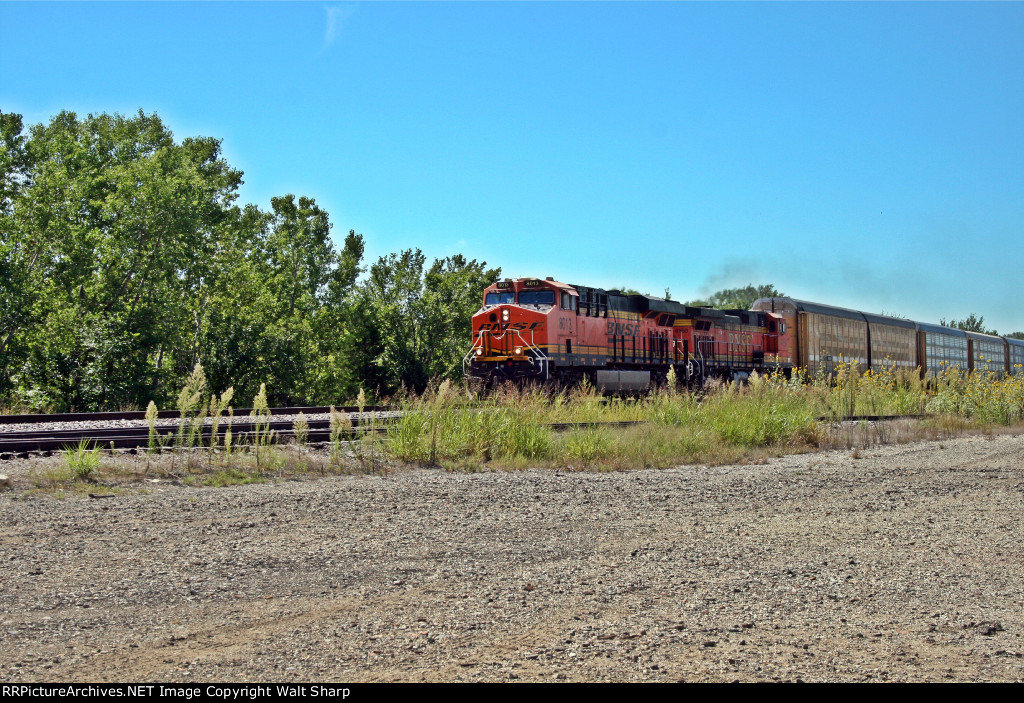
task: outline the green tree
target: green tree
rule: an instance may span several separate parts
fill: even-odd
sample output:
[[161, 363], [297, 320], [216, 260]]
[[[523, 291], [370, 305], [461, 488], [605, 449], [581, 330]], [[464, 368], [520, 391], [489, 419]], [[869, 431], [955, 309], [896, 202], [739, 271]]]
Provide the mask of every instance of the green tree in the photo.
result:
[[460, 254], [435, 261], [424, 276], [424, 283], [422, 325], [419, 331], [421, 359], [426, 377], [457, 379], [462, 375], [462, 359], [468, 348], [472, 315], [480, 308], [483, 290], [500, 278], [500, 268], [486, 269], [486, 262], [468, 261]]
[[30, 160], [21, 115], [0, 112], [0, 399], [10, 394], [11, 384], [9, 377], [10, 360], [23, 356], [23, 350], [10, 345], [16, 333], [30, 324], [34, 297], [31, 273], [37, 252], [25, 238], [14, 236], [14, 212], [16, 202], [23, 197], [29, 182]]
[[209, 276], [229, 204], [235, 199], [242, 173], [230, 168], [220, 156], [220, 141], [209, 138], [186, 139], [179, 145], [158, 117], [140, 112], [134, 118], [104, 114], [80, 119], [72, 112], [61, 112], [47, 125], [33, 125], [26, 147], [31, 168], [29, 183], [13, 203], [7, 249], [16, 251], [29, 280], [32, 324], [3, 332], [24, 351], [15, 382], [28, 393], [31, 404], [61, 408], [145, 404], [151, 387], [158, 387], [162, 363], [172, 360], [176, 377], [195, 360], [183, 357], [194, 347], [198, 293]]
[[317, 340], [317, 349], [312, 360], [306, 387], [319, 404], [334, 402], [339, 403], [356, 395], [363, 382], [359, 369], [367, 365], [360, 360], [362, 356], [360, 344], [352, 335], [352, 328], [365, 330], [362, 316], [366, 313], [358, 303], [357, 279], [363, 273], [362, 260], [364, 252], [363, 236], [350, 230], [339, 253], [328, 284], [324, 302], [312, 320], [313, 338]]
[[371, 266], [366, 286], [369, 307], [373, 313], [374, 323], [380, 331], [380, 340], [375, 359], [377, 369], [369, 369], [368, 380], [372, 383], [371, 390], [378, 389], [392, 391], [403, 385], [420, 390], [425, 387], [428, 378], [420, 360], [420, 339], [418, 332], [422, 325], [423, 268], [426, 260], [420, 249], [409, 249], [383, 257]]
[[365, 382], [367, 389], [381, 393], [391, 393], [402, 387], [421, 392], [431, 378], [457, 378], [461, 376], [461, 358], [468, 348], [471, 316], [480, 306], [484, 288], [499, 278], [501, 269], [488, 269], [485, 262], [467, 261], [461, 254], [436, 261], [425, 271], [425, 257], [418, 248], [383, 256], [370, 268], [368, 278], [358, 291], [346, 331], [345, 345], [356, 376]]
[[232, 384], [243, 397], [256, 393], [261, 383], [265, 383], [270, 400], [275, 405], [303, 402], [338, 402], [349, 381], [346, 362], [338, 354], [337, 332], [345, 325], [345, 312], [361, 265], [363, 238], [351, 230], [340, 253], [333, 247], [329, 217], [312, 199], [290, 195], [272, 198], [272, 213], [263, 213], [251, 205], [242, 211], [236, 228], [244, 234], [222, 264], [223, 275], [209, 293], [202, 325], [201, 355], [214, 388]]
[[332, 242], [330, 217], [313, 199], [289, 194], [272, 199], [270, 211], [235, 204], [242, 174], [223, 160], [218, 139], [200, 137], [177, 141], [158, 117], [140, 112], [134, 116], [60, 114], [26, 132], [20, 116], [0, 112], [0, 399], [56, 409], [144, 406], [151, 400], [165, 406], [200, 361], [215, 394], [233, 386], [240, 397], [253, 397], [264, 382], [270, 403], [339, 402], [365, 390], [390, 393], [403, 385], [421, 391], [431, 377], [458, 377], [472, 313], [479, 307], [483, 288], [498, 278], [500, 271], [458, 255], [427, 263], [421, 250], [409, 250], [382, 257], [365, 272], [363, 237], [351, 230], [339, 251]]
[[983, 316], [978, 316], [972, 312], [968, 317], [962, 320], [952, 319], [948, 321], [944, 318], [940, 320], [940, 326], [950, 327], [972, 332], [993, 335], [998, 335], [997, 331], [993, 329], [987, 329], [984, 325], [984, 320]]
[[781, 297], [785, 295], [779, 291], [771, 284], [758, 285], [748, 284], [747, 286], [720, 290], [705, 299], [700, 299], [688, 302], [687, 305], [699, 307], [711, 307], [721, 309], [733, 309], [748, 310], [758, 298], [775, 297]]
[[30, 158], [27, 147], [28, 136], [23, 133], [24, 126], [22, 116], [15, 113], [4, 113], [0, 110], [0, 216], [12, 214], [15, 199], [22, 195], [28, 183], [30, 168]]

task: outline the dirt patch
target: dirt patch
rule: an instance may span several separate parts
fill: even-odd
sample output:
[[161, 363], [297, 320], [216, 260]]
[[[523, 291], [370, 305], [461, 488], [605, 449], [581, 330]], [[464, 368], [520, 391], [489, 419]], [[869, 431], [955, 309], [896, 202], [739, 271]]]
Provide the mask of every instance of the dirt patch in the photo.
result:
[[600, 474], [547, 471], [465, 474], [409, 469], [387, 476], [338, 476], [309, 481], [281, 481], [216, 489], [153, 484], [147, 494], [120, 494], [103, 500], [9, 492], [0, 495], [0, 623], [4, 646], [0, 681], [233, 681], [246, 680], [437, 681], [568, 680], [572, 681], [927, 680], [1020, 680], [1024, 675], [1021, 521], [1024, 498], [1024, 437], [997, 436], [785, 457], [754, 466], [696, 467]]

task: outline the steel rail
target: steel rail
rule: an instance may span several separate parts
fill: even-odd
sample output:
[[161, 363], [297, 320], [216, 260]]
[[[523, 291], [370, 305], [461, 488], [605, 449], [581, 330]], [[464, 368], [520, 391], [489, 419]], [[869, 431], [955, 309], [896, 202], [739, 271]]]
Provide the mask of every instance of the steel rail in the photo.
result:
[[[54, 414], [16, 414], [0, 415], [0, 424], [27, 424], [96, 421], [147, 420], [146, 411], [115, 412], [64, 413]], [[300, 407], [290, 407], [270, 408], [269, 412], [271, 416], [304, 414], [308, 415], [329, 413], [331, 408], [327, 406], [304, 406]], [[385, 412], [398, 410], [398, 406], [368, 405], [362, 408], [362, 412]], [[157, 419], [180, 419], [179, 410], [160, 410], [157, 414]], [[232, 410], [236, 418], [252, 415], [254, 408], [236, 408]], [[349, 413], [358, 413], [361, 409], [357, 406], [335, 406], [336, 412]]]
[[[49, 453], [82, 447], [86, 449], [137, 449], [150, 447], [150, 435], [148, 426], [134, 427], [102, 428], [0, 433], [0, 459], [8, 459], [33, 453]], [[224, 422], [217, 427], [218, 445], [223, 446], [228, 428], [232, 434], [232, 446], [241, 447], [251, 443], [257, 431], [265, 435], [273, 432], [278, 439], [295, 437], [294, 423], [290, 421], [269, 421], [258, 428], [256, 423], [249, 421], [242, 423], [235, 421], [230, 426]], [[352, 428], [345, 427], [342, 431], [344, 439], [351, 439], [370, 432], [383, 433], [387, 432], [386, 418], [375, 418], [372, 423], [368, 419], [350, 418]], [[611, 421], [607, 422], [576, 422], [547, 424], [553, 431], [563, 431], [576, 428], [623, 427], [646, 423], [646, 421]], [[314, 445], [328, 443], [331, 439], [330, 420], [308, 421], [306, 442]], [[179, 430], [175, 427], [157, 428], [156, 449], [172, 449]], [[204, 425], [195, 435], [195, 448], [210, 447], [212, 436], [212, 425]], [[190, 431], [187, 427], [184, 434], [188, 438]]]
[[817, 420], [823, 422], [858, 422], [862, 421], [871, 422], [877, 422], [904, 419], [922, 419], [933, 416], [925, 412], [924, 414], [881, 415], [863, 415], [841, 416], [819, 416]]
[[[103, 448], [127, 449], [148, 447], [150, 443], [150, 430], [148, 426], [133, 427], [97, 428], [80, 428], [64, 430], [12, 432], [0, 433], [0, 458], [9, 458], [5, 455], [31, 452], [49, 452], [74, 448], [83, 443], [86, 449]], [[269, 421], [259, 425], [247, 418], [245, 422], [220, 422], [217, 431], [218, 442], [222, 445], [229, 429], [232, 433], [233, 445], [240, 446], [251, 440], [258, 430], [263, 434], [275, 433], [277, 437], [291, 437], [295, 434], [293, 421]], [[329, 420], [309, 420], [307, 441], [313, 443], [330, 441], [331, 429]], [[159, 446], [172, 446], [180, 428], [172, 426], [156, 427], [155, 443]], [[209, 446], [212, 436], [212, 424], [205, 424], [194, 433], [197, 443]], [[353, 432], [365, 432], [371, 429], [385, 429], [381, 428], [366, 427], [369, 420], [349, 417]], [[192, 430], [186, 426], [183, 435], [188, 437]], [[346, 436], [353, 434], [345, 427], [342, 431]]]

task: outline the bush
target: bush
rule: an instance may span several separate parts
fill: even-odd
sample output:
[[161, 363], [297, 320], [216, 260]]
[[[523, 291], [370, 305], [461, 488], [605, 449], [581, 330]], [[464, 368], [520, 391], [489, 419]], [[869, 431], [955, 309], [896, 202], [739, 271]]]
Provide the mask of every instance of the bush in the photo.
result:
[[100, 467], [100, 457], [98, 449], [88, 449], [88, 442], [83, 438], [77, 445], [66, 447], [62, 452], [69, 471], [75, 480], [90, 480]]

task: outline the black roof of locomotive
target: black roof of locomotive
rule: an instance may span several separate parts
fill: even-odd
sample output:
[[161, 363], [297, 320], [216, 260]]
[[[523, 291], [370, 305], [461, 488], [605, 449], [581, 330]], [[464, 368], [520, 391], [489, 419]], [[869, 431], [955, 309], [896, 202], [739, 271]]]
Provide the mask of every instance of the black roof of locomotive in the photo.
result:
[[677, 301], [641, 294], [624, 294], [618, 290], [608, 290], [586, 286], [571, 284], [582, 296], [598, 294], [607, 296], [607, 303], [610, 310], [626, 311], [642, 314], [649, 312], [665, 313], [687, 318], [711, 318], [733, 323], [752, 324], [763, 324], [764, 312], [734, 309], [724, 310], [708, 307], [689, 306]]
[[745, 325], [753, 325], [764, 326], [766, 319], [764, 311], [759, 311], [736, 309], [728, 309], [723, 311], [728, 315], [736, 317]]
[[661, 298], [639, 294], [624, 294], [618, 290], [609, 290], [572, 284], [575, 289], [580, 292], [587, 291], [607, 296], [607, 303], [610, 310], [627, 311], [642, 314], [650, 311], [680, 315], [693, 315], [697, 309], [688, 307], [678, 302]]
[[686, 306], [676, 301], [651, 296], [639, 295], [631, 295], [629, 298], [644, 309], [639, 311], [650, 311], [680, 315], [684, 315]]

